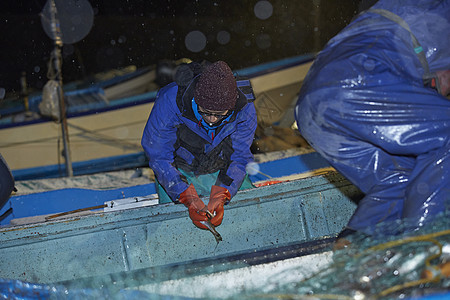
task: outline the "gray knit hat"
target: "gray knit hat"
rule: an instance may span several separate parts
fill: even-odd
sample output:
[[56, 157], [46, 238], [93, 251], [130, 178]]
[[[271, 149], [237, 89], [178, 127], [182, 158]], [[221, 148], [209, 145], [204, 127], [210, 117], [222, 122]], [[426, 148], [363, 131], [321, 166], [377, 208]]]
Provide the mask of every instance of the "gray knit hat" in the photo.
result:
[[194, 92], [194, 98], [197, 104], [203, 108], [214, 111], [223, 111], [233, 109], [235, 105], [238, 94], [236, 81], [230, 68], [224, 61], [218, 61], [213, 63], [206, 68], [200, 76]]

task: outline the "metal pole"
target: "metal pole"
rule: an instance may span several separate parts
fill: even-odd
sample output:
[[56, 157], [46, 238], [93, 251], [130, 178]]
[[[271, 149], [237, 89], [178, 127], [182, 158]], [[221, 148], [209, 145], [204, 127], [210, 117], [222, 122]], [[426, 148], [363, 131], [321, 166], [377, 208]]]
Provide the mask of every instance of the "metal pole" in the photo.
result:
[[55, 43], [54, 56], [54, 66], [55, 70], [56, 78], [59, 84], [58, 91], [60, 114], [60, 118], [62, 134], [64, 151], [64, 155], [66, 168], [66, 173], [68, 177], [72, 177], [73, 173], [70, 150], [69, 145], [69, 139], [65, 105], [63, 88], [62, 71], [62, 66], [61, 49], [63, 45], [62, 36], [58, 19], [56, 17], [57, 10], [56, 9], [55, 0], [51, 0], [51, 25], [52, 31], [54, 38]]

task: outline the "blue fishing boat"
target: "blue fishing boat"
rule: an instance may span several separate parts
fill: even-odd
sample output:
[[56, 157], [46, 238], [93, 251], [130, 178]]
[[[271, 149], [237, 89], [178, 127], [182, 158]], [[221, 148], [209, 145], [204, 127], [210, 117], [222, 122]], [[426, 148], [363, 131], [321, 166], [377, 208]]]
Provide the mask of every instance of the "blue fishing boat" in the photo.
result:
[[[216, 242], [210, 232], [196, 229], [189, 219], [183, 206], [172, 204], [161, 204], [149, 203], [155, 198], [149, 197], [120, 198], [106, 202], [107, 206], [99, 210], [93, 209], [86, 214], [50, 214], [39, 220], [28, 224], [3, 226], [0, 230], [1, 241], [0, 254], [2, 258], [0, 278], [15, 279], [38, 283], [52, 283], [77, 280], [83, 278], [118, 274], [124, 272], [133, 272], [147, 268], [176, 265], [184, 262], [225, 257], [282, 247], [320, 239], [327, 239], [340, 231], [354, 208], [350, 198], [357, 197], [358, 191], [337, 174], [324, 176], [312, 177], [264, 186], [239, 192], [227, 208], [226, 219], [218, 229], [224, 240], [216, 247]], [[21, 198], [22, 203], [30, 199]], [[45, 202], [36, 205], [47, 206]], [[41, 202], [46, 197], [42, 194]]]
[[[332, 244], [356, 208], [356, 204], [363, 195], [356, 187], [329, 166], [316, 152], [298, 153], [283, 150], [269, 159], [270, 154], [256, 155], [260, 170], [251, 177], [257, 188], [240, 191], [225, 209], [225, 221], [217, 228], [223, 240], [218, 243], [210, 232], [196, 228], [192, 223], [184, 206], [171, 203], [159, 204], [150, 183], [137, 187], [138, 192], [125, 188], [113, 189], [109, 199], [92, 207], [101, 191], [68, 189], [37, 193], [15, 200], [19, 203], [31, 203], [33, 197], [40, 199], [32, 204], [41, 212], [29, 217], [19, 218], [0, 228], [0, 295], [39, 295], [43, 297], [89, 297], [99, 299], [118, 298], [179, 299], [258, 299], [262, 298], [278, 299], [282, 296], [298, 298], [313, 294], [319, 299], [329, 299], [331, 294], [338, 299], [349, 299], [356, 294], [367, 297], [375, 293], [387, 299], [401, 293], [423, 299], [434, 299], [428, 297], [449, 297], [445, 280], [436, 272], [435, 277], [420, 279], [421, 270], [431, 267], [428, 262], [447, 256], [449, 243], [448, 218], [444, 217], [441, 230], [434, 226], [431, 231], [379, 240], [356, 236], [352, 243], [359, 247], [340, 254], [332, 251]], [[44, 212], [53, 195], [55, 203], [67, 201], [70, 194], [90, 207], [86, 209], [49, 211]], [[441, 244], [441, 251], [436, 251], [436, 243]], [[431, 239], [439, 242], [426, 242]]]

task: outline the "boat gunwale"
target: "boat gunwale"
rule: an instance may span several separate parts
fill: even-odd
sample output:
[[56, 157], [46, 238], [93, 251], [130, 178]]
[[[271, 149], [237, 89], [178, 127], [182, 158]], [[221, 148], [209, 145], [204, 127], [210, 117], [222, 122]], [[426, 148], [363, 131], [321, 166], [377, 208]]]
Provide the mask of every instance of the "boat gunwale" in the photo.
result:
[[[62, 238], [79, 235], [81, 231], [85, 234], [93, 233], [101, 231], [152, 223], [172, 219], [187, 217], [187, 212], [183, 206], [172, 203], [128, 209], [119, 211], [107, 212], [100, 212], [82, 216], [67, 216], [60, 219], [37, 223], [22, 225], [0, 227], [0, 234], [2, 241], [0, 248], [6, 248], [19, 246], [37, 242]], [[293, 194], [302, 195], [334, 189], [338, 189], [349, 186], [353, 186], [348, 180], [337, 172], [333, 172], [284, 182], [274, 185], [266, 186], [240, 191], [227, 206], [231, 209], [269, 202], [278, 201], [287, 195]], [[252, 198], [248, 196], [257, 190], [260, 191], [260, 196]], [[263, 193], [269, 191], [266, 195]]]

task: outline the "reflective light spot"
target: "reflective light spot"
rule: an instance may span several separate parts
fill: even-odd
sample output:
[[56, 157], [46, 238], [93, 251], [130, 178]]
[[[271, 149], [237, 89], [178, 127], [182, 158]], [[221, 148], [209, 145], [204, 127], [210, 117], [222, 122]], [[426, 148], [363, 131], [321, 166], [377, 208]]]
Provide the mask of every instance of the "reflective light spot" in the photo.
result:
[[428, 193], [429, 191], [429, 187], [427, 183], [425, 182], [421, 182], [417, 184], [417, 191], [418, 193], [423, 195]]
[[230, 34], [226, 31], [220, 31], [217, 35], [217, 40], [220, 44], [224, 45], [230, 42]]
[[268, 1], [263, 0], [257, 2], [254, 7], [254, 13], [256, 17], [262, 20], [265, 20], [272, 16], [273, 11], [273, 7], [272, 4]]
[[260, 169], [259, 164], [255, 162], [251, 162], [246, 165], [246, 172], [250, 175], [255, 175], [259, 173]]
[[192, 31], [186, 35], [185, 40], [185, 45], [188, 50], [192, 52], [199, 52], [203, 50], [205, 48], [206, 44], [206, 37], [202, 32], [198, 31]]
[[359, 280], [362, 282], [366, 283], [370, 282], [370, 278], [368, 276], [364, 276]]
[[364, 68], [368, 71], [370, 71], [374, 70], [375, 66], [375, 61], [371, 59], [366, 59], [368, 60], [365, 60], [363, 64]]

